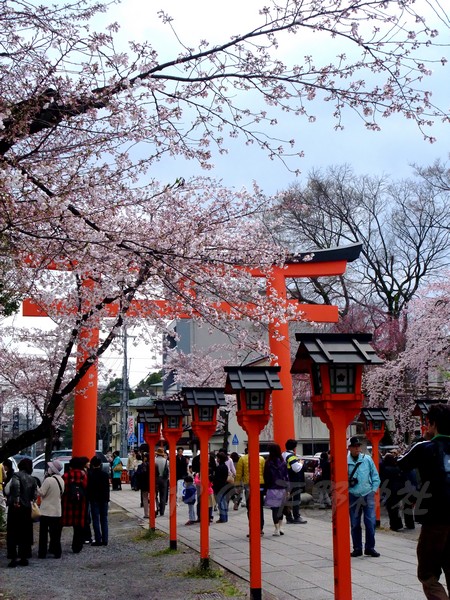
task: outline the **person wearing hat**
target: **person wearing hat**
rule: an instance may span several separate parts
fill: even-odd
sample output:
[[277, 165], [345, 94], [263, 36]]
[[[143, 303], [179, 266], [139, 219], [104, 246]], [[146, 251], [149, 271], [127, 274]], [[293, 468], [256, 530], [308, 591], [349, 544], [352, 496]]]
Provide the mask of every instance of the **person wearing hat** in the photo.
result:
[[363, 552], [361, 518], [364, 514], [365, 538], [364, 555], [372, 557], [379, 557], [380, 555], [375, 549], [375, 529], [376, 525], [375, 504], [375, 494], [380, 484], [380, 478], [372, 458], [368, 455], [361, 452], [361, 442], [358, 437], [354, 436], [349, 439], [348, 452], [348, 470], [349, 500], [351, 531], [353, 546], [352, 557], [362, 556]]
[[156, 497], [155, 499], [159, 516], [164, 515], [167, 498], [168, 485], [169, 471], [169, 467], [165, 452], [163, 448], [159, 447], [156, 451], [155, 463], [156, 483]]
[[62, 553], [61, 544], [62, 520], [62, 514], [61, 497], [64, 491], [64, 482], [61, 474], [63, 471], [63, 465], [58, 459], [47, 463], [47, 471], [43, 483], [37, 490], [41, 500], [40, 509], [38, 557], [42, 559], [46, 558], [47, 552], [54, 555], [55, 558], [60, 558]]

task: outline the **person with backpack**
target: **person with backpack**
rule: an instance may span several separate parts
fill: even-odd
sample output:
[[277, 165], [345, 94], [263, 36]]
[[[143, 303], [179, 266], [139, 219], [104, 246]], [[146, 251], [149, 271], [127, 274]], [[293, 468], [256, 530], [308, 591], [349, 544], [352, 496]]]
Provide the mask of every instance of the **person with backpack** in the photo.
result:
[[62, 503], [61, 501], [64, 490], [64, 481], [60, 474], [64, 468], [60, 461], [54, 460], [47, 463], [47, 473], [41, 486], [37, 490], [41, 500], [40, 508], [39, 533], [38, 558], [43, 559], [47, 558], [47, 552], [53, 554], [54, 558], [61, 558], [62, 551], [61, 544], [62, 522]]
[[84, 541], [84, 531], [86, 516], [86, 494], [88, 479], [84, 466], [84, 461], [82, 457], [72, 457], [69, 463], [68, 471], [64, 474], [63, 479], [65, 488], [62, 500], [62, 525], [65, 526], [73, 527], [72, 549], [73, 553], [78, 553], [83, 549]]
[[33, 467], [31, 459], [25, 458], [19, 462], [18, 467], [19, 471], [13, 474], [5, 490], [8, 510], [7, 515], [7, 555], [10, 560], [8, 567], [13, 568], [17, 566], [28, 566], [29, 562], [27, 558], [31, 557], [31, 550], [33, 534], [33, 526], [31, 514], [31, 504], [36, 499], [37, 486], [35, 478], [31, 476]]
[[[402, 509], [403, 505], [403, 498], [408, 495], [407, 488], [407, 475], [397, 464], [397, 457], [392, 453], [386, 453], [380, 466], [380, 476], [385, 499], [385, 504], [389, 518], [389, 525], [391, 530], [397, 532], [403, 529]], [[414, 529], [414, 519], [412, 510], [407, 506], [403, 514], [405, 525], [408, 529]]]
[[302, 461], [297, 457], [296, 453], [297, 441], [293, 439], [288, 439], [285, 443], [285, 451], [282, 456], [287, 466], [289, 481], [289, 502], [286, 506], [285, 510], [287, 523], [294, 524], [306, 524], [307, 520], [302, 517], [300, 513], [301, 493], [305, 486], [305, 480]]
[[156, 500], [159, 516], [164, 516], [165, 508], [167, 501], [168, 487], [169, 469], [168, 460], [163, 448], [159, 447], [156, 451], [155, 464], [156, 486]]
[[[431, 406], [426, 417], [426, 440], [416, 444], [404, 455], [398, 458], [397, 465], [404, 471], [418, 470], [421, 486], [419, 490], [414, 492], [415, 498], [415, 519], [422, 525], [417, 547], [418, 566], [417, 575], [422, 585], [425, 596], [430, 600], [448, 600], [450, 592], [450, 435], [450, 406], [441, 403]], [[446, 579], [447, 591], [439, 581], [442, 571]]]

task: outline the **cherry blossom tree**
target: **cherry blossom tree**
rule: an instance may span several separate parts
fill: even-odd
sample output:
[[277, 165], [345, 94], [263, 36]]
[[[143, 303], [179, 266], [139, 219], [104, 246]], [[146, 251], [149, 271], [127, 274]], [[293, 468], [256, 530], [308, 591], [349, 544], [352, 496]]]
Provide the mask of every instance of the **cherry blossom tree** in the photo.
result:
[[[95, 32], [91, 23], [95, 15], [107, 19], [108, 4], [87, 0], [65, 3], [1, 0], [0, 83], [0, 234], [7, 250], [9, 284], [19, 298], [30, 297], [44, 309], [54, 323], [51, 335], [29, 341], [30, 346], [41, 348], [35, 362], [46, 375], [41, 379], [30, 355], [21, 358], [15, 330], [5, 333], [0, 372], [11, 383], [14, 379], [10, 359], [13, 352], [18, 366], [16, 381], [28, 385], [43, 418], [38, 427], [7, 443], [0, 451], [1, 459], [49, 435], [62, 406], [91, 365], [114, 343], [125, 319], [132, 324], [143, 317], [164, 326], [164, 318], [182, 309], [189, 315], [233, 330], [235, 315], [263, 322], [286, 317], [284, 306], [262, 296], [258, 281], [243, 267], [267, 268], [284, 260], [284, 249], [270, 239], [256, 214], [268, 208], [268, 201], [259, 189], [235, 192], [207, 178], [186, 181], [175, 173], [171, 182], [157, 182], [158, 164], [165, 155], [196, 161], [206, 169], [212, 168], [212, 155], [227, 152], [227, 139], [241, 138], [289, 166], [301, 153], [294, 140], [278, 140], [277, 121], [282, 113], [313, 121], [318, 99], [328, 103], [338, 126], [343, 127], [347, 111], [357, 111], [365, 128], [379, 130], [382, 119], [398, 113], [414, 121], [427, 140], [434, 141], [430, 128], [436, 119], [448, 121], [448, 114], [433, 103], [425, 82], [433, 66], [445, 66], [438, 30], [417, 10], [414, 0], [346, 2], [289, 0], [283, 4], [271, 1], [255, 15], [255, 26], [216, 45], [202, 39], [194, 49], [184, 44], [171, 17], [161, 10], [159, 17], [173, 35], [173, 58], [161, 61], [157, 48], [147, 41], [133, 40], [126, 51], [117, 41], [117, 23]], [[80, 332], [100, 327], [100, 342], [75, 373], [73, 365], [76, 347], [84, 349]], [[283, 63], [278, 49], [294, 35], [310, 39], [300, 62]], [[311, 55], [311, 34], [331, 48], [332, 59]], [[433, 0], [427, 3], [432, 18], [448, 29], [444, 8]], [[231, 301], [234, 307], [226, 320], [210, 299]], [[167, 301], [165, 314], [156, 304], [146, 304], [138, 316], [134, 303], [145, 300]]]
[[388, 359], [394, 357], [403, 349], [407, 325], [406, 309], [421, 287], [440, 277], [442, 270], [450, 263], [450, 218], [448, 193], [421, 177], [396, 182], [388, 177], [356, 176], [348, 164], [310, 173], [304, 186], [295, 184], [282, 194], [279, 202], [280, 220], [279, 239], [291, 247], [326, 248], [359, 241], [363, 244], [360, 260], [351, 264], [345, 274], [339, 278], [292, 282], [291, 291], [300, 301], [334, 303], [340, 307], [341, 318], [336, 327], [339, 331], [369, 331], [374, 333], [378, 352]]
[[[430, 390], [429, 373], [443, 372], [447, 359], [445, 321], [443, 299], [437, 299], [449, 292], [441, 289], [450, 260], [449, 249], [450, 222], [448, 188], [448, 171], [441, 162], [429, 168], [416, 170], [418, 177], [398, 182], [386, 177], [356, 176], [349, 166], [331, 167], [325, 172], [312, 172], [305, 186], [293, 186], [282, 195], [279, 206], [282, 215], [280, 237], [287, 245], [299, 244], [303, 246], [325, 248], [359, 240], [363, 242], [360, 260], [349, 265], [346, 273], [337, 280], [324, 279], [307, 282], [292, 282], [291, 291], [300, 301], [334, 303], [340, 305], [340, 320], [332, 327], [333, 331], [372, 333], [375, 350], [386, 361], [385, 366], [366, 370], [365, 385], [368, 401], [372, 406], [387, 405], [394, 420], [397, 442], [402, 442], [404, 434], [416, 427], [412, 414], [415, 402]], [[446, 385], [435, 385], [431, 393], [446, 395]], [[436, 300], [441, 308], [435, 311]], [[424, 332], [430, 337], [424, 340]]]
[[[234, 194], [209, 182], [197, 182], [197, 187], [186, 182], [181, 190], [165, 191], [163, 201], [158, 194], [123, 207], [117, 220], [101, 218], [102, 228], [108, 229], [110, 224], [120, 228], [127, 241], [111, 244], [104, 240], [103, 232], [88, 228], [89, 235], [82, 240], [78, 228], [67, 220], [62, 227], [71, 232], [74, 248], [73, 261], [50, 259], [60, 254], [58, 241], [53, 242], [44, 230], [48, 224], [41, 223], [41, 239], [36, 235], [31, 262], [27, 262], [24, 247], [22, 274], [25, 290], [52, 320], [52, 370], [36, 356], [40, 369], [46, 370], [46, 378], [35, 377], [29, 382], [30, 372], [17, 372], [17, 366], [31, 363], [31, 355], [20, 354], [20, 346], [25, 340], [14, 330], [4, 330], [4, 352], [0, 353], [0, 370], [2, 379], [12, 383], [18, 398], [22, 387], [27, 385], [33, 405], [38, 405], [42, 420], [39, 426], [7, 442], [0, 452], [10, 455], [23, 444], [25, 448], [43, 437], [49, 437], [57, 415], [91, 365], [116, 341], [125, 320], [129, 326], [143, 323], [148, 329], [140, 335], [153, 337], [155, 324], [164, 327], [167, 319], [179, 314], [202, 320], [219, 327], [237, 330], [236, 319], [245, 317], [262, 322], [262, 327], [271, 318], [281, 318], [286, 314], [282, 304], [274, 310], [273, 299], [262, 296], [260, 284], [245, 267], [269, 268], [273, 263], [284, 259], [284, 254], [266, 240], [265, 229], [251, 217], [256, 205], [254, 195]], [[99, 345], [93, 349], [81, 335], [82, 331], [98, 327], [100, 331]], [[73, 359], [77, 348], [89, 352], [84, 362], [75, 372]], [[227, 320], [216, 303], [224, 301], [234, 304]], [[39, 348], [43, 340], [29, 337], [28, 344]]]
[[405, 348], [396, 358], [379, 367], [368, 369], [365, 374], [365, 386], [369, 404], [373, 406], [382, 405], [387, 407], [396, 424], [396, 441], [401, 444], [404, 442], [404, 434], [414, 429], [412, 414], [415, 404], [419, 399], [436, 398], [446, 402], [450, 388], [450, 365], [449, 361], [450, 349], [449, 327], [450, 317], [450, 289], [448, 283], [448, 272], [443, 272], [440, 282], [425, 287], [411, 303], [408, 310], [408, 325]]

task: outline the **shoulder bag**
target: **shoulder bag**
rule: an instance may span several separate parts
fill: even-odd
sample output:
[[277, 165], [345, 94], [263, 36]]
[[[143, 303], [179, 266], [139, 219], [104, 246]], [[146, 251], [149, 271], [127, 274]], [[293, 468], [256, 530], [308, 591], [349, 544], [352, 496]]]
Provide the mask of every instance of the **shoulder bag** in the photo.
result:
[[63, 495], [63, 491], [61, 485], [59, 481], [56, 477], [52, 476], [55, 480], [57, 483], [60, 490], [60, 494], [61, 496]]
[[348, 482], [349, 488], [353, 488], [354, 487], [358, 484], [358, 480], [355, 476], [355, 474], [358, 468], [358, 467], [363, 463], [359, 462], [353, 467], [353, 469], [350, 475], [349, 474]]

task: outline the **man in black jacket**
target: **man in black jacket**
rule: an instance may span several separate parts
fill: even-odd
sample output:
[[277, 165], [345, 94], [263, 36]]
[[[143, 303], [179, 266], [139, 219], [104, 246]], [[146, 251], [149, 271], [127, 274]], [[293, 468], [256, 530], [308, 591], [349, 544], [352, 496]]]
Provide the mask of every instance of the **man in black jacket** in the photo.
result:
[[177, 501], [180, 502], [182, 501], [182, 495], [185, 477], [189, 475], [188, 471], [189, 459], [183, 453], [184, 451], [182, 447], [177, 448], [176, 461], [176, 469], [177, 491]]
[[90, 462], [90, 468], [88, 475], [87, 495], [90, 505], [95, 541], [90, 544], [93, 546], [107, 546], [108, 542], [108, 511], [110, 496], [109, 476], [106, 472], [102, 470], [102, 463], [100, 457], [94, 456]]
[[397, 463], [399, 467], [406, 471], [417, 469], [420, 476], [421, 486], [417, 494], [415, 509], [416, 519], [422, 526], [417, 548], [418, 564], [418, 578], [422, 584], [425, 595], [429, 600], [448, 600], [449, 596], [439, 581], [440, 575], [444, 572], [448, 592], [450, 589], [450, 405], [436, 404], [430, 408], [427, 417], [427, 431], [425, 435], [426, 441], [415, 444]]

